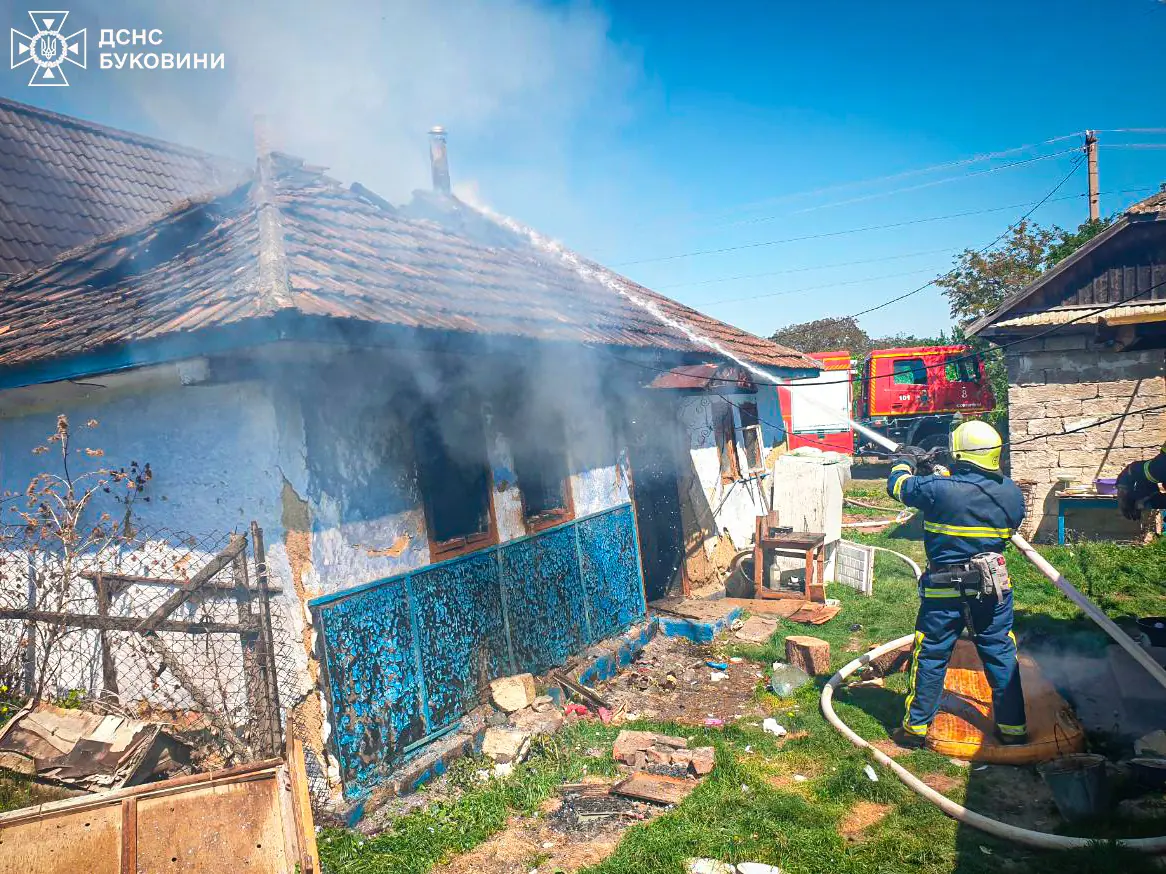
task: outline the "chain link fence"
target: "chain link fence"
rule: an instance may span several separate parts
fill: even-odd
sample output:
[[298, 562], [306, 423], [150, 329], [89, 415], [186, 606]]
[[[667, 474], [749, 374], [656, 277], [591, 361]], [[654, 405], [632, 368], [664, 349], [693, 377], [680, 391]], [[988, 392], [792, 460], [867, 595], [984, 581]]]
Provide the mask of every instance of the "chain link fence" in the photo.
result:
[[296, 641], [281, 605], [279, 584], [268, 576], [261, 530], [253, 523], [247, 531], [194, 534], [163, 528], [141, 529], [79, 555], [16, 536], [0, 541], [0, 684], [9, 703], [58, 702], [164, 724], [168, 732], [191, 745], [193, 768], [200, 771], [283, 754], [283, 725], [280, 689], [294, 687]]

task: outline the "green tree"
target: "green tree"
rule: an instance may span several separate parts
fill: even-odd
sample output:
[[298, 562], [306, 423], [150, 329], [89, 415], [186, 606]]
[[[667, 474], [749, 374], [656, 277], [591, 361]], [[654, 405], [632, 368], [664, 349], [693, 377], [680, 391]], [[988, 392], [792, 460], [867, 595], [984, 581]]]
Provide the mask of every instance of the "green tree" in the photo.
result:
[[1058, 227], [1054, 228], [1056, 239], [1050, 246], [1046, 254], [1046, 269], [1067, 257], [1087, 242], [1099, 234], [1111, 225], [1114, 220], [1114, 215], [1102, 219], [1088, 221], [1080, 225], [1076, 231], [1070, 232]]
[[1110, 225], [1114, 217], [1108, 217], [1097, 221], [1087, 221], [1072, 232], [1058, 226], [1046, 229], [1025, 220], [1018, 224], [1000, 246], [984, 253], [969, 249], [958, 255], [955, 269], [935, 280], [948, 299], [951, 315], [957, 321], [952, 333], [952, 342], [967, 344], [983, 358], [985, 373], [996, 396], [996, 409], [983, 417], [998, 427], [1006, 427], [1008, 380], [1003, 356], [992, 354], [994, 346], [979, 337], [965, 337], [964, 328], [974, 320], [995, 310], [1007, 296], [1025, 287], [1048, 269], [1071, 254]]
[[986, 252], [969, 249], [960, 253], [952, 270], [935, 281], [947, 297], [952, 316], [962, 327], [996, 309], [1008, 295], [1025, 287], [1046, 270], [1075, 251], [1110, 225], [1113, 217], [1083, 223], [1073, 232], [1057, 226], [1045, 228], [1027, 221], [1020, 222], [1000, 245]]
[[1049, 249], [1057, 239], [1055, 232], [1022, 220], [999, 246], [986, 252], [970, 249], [962, 251], [953, 270], [936, 279], [936, 283], [948, 298], [951, 315], [959, 324], [964, 325], [992, 311], [1011, 293], [1027, 285], [1043, 271]]
[[869, 335], [858, 325], [856, 318], [851, 317], [827, 318], [787, 326], [776, 331], [771, 337], [774, 342], [793, 348], [804, 353], [810, 353], [846, 349], [856, 358], [864, 357], [871, 348], [872, 341]]

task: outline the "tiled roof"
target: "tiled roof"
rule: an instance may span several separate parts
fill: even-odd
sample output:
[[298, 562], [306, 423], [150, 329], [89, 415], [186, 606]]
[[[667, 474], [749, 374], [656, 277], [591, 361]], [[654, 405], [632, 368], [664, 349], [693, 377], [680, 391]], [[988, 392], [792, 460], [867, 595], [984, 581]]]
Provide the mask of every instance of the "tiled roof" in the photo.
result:
[[1109, 308], [1105, 308], [1094, 305], [1059, 308], [1002, 319], [993, 324], [999, 328], [1040, 327], [1062, 325], [1093, 325], [1101, 323], [1134, 323], [1140, 321], [1156, 321], [1166, 314], [1166, 303], [1154, 303], [1150, 304], [1126, 304]]
[[244, 168], [200, 152], [58, 114], [0, 98], [0, 274], [14, 275], [48, 262], [65, 251], [148, 216], [162, 212], [180, 200], [242, 178]]
[[[591, 264], [578, 271], [559, 256], [503, 233], [497, 246], [378, 205], [298, 162], [279, 156], [270, 195], [258, 183], [248, 182], [218, 196], [187, 202], [160, 219], [70, 252], [45, 268], [0, 285], [0, 369], [101, 350], [112, 345], [176, 335], [262, 317], [279, 310], [311, 316], [445, 331], [709, 353], [705, 348], [629, 301], [624, 293], [646, 299], [666, 317], [713, 338], [735, 355], [772, 367], [820, 369], [820, 364], [794, 351], [726, 325]], [[262, 270], [272, 228], [279, 237], [276, 273]]]
[[1166, 212], [1166, 185], [1162, 190], [1157, 193], [1134, 204], [1128, 208], [1127, 213], [1135, 215], [1142, 215]]

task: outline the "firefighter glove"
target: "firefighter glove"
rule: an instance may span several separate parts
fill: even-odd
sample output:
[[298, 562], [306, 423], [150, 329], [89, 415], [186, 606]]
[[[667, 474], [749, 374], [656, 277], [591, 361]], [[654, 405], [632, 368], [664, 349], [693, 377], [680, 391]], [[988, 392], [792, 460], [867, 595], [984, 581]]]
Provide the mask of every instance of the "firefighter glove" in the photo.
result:
[[895, 464], [903, 463], [909, 465], [913, 473], [920, 472], [926, 473], [931, 471], [931, 453], [917, 446], [905, 445], [900, 447], [893, 460]]

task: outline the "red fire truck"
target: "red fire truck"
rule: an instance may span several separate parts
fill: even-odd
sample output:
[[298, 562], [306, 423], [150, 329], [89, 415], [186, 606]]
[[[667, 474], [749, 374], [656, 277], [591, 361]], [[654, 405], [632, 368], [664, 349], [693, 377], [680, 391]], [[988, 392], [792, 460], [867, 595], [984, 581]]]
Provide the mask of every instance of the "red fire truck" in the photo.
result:
[[[853, 434], [841, 411], [850, 409], [852, 391], [854, 420], [899, 442], [929, 448], [946, 445], [949, 433], [959, 418], [993, 410], [996, 401], [979, 359], [966, 345], [885, 348], [871, 352], [855, 371], [848, 350], [813, 354], [826, 368], [817, 379], [800, 381], [795, 387], [778, 389], [792, 449], [802, 445], [860, 453], [868, 447], [878, 449], [860, 434]], [[839, 371], [847, 371], [849, 378], [842, 384]], [[799, 401], [798, 395], [805, 392], [814, 394]]]

